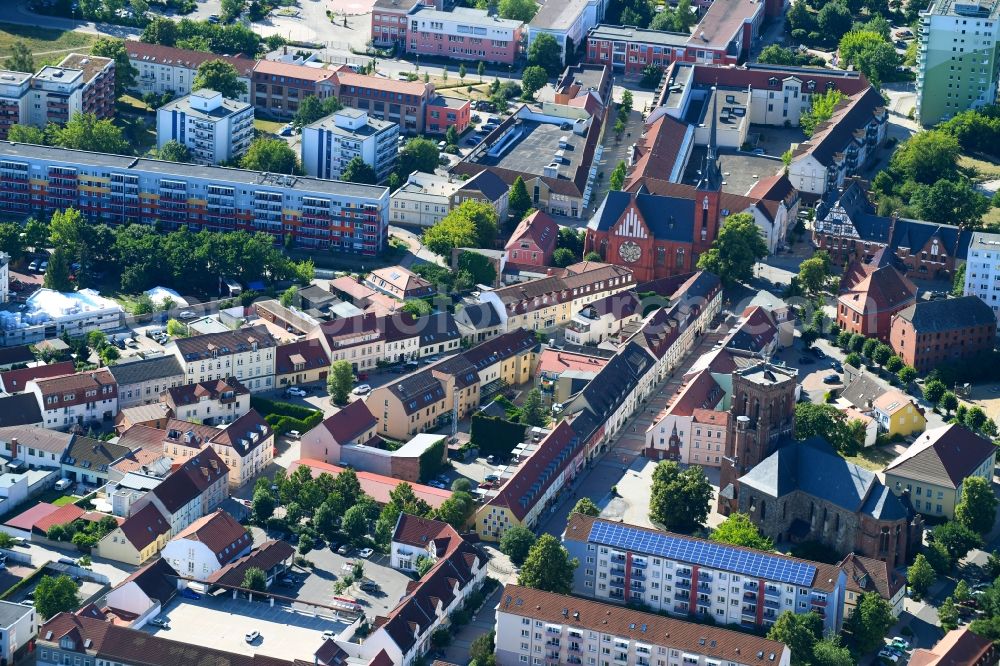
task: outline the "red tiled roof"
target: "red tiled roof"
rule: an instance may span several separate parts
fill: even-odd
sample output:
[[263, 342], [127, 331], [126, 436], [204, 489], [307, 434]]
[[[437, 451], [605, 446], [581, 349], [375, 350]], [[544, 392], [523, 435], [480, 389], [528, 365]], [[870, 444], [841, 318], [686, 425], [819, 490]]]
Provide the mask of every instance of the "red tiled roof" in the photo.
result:
[[[406, 481], [368, 472], [356, 472], [362, 490], [379, 504], [384, 505], [390, 502], [390, 492]], [[415, 496], [425, 501], [433, 508], [437, 508], [452, 495], [451, 491], [418, 484], [411, 483]], [[294, 472], [299, 466], [305, 465], [310, 468], [314, 478], [323, 473], [327, 473], [337, 477], [345, 469], [316, 459], [301, 459], [292, 463], [288, 473]]]
[[405, 513], [401, 513], [397, 521], [391, 541], [424, 548], [432, 541], [461, 539], [459, 533], [449, 524], [441, 521]]
[[687, 124], [665, 114], [648, 126], [639, 149], [640, 154], [631, 171], [628, 182], [623, 189], [633, 192], [633, 186], [646, 176], [668, 179], [678, 159], [683, 159], [681, 148], [689, 128]]
[[155, 504], [151, 502], [138, 511], [127, 518], [120, 526], [125, 537], [137, 551], [141, 551], [152, 543], [160, 536], [169, 532], [170, 524], [164, 518]]
[[52, 504], [44, 502], [39, 503], [7, 521], [4, 525], [17, 529], [30, 532], [36, 523], [55, 512], [60, 508]]
[[363, 433], [378, 425], [378, 420], [374, 417], [364, 401], [357, 400], [323, 420], [318, 427], [324, 427], [338, 443], [343, 444], [356, 438]]
[[[776, 88], [768, 83], [774, 77], [780, 82], [793, 78], [801, 81], [801, 93], [825, 92], [829, 84], [846, 95], [852, 95], [867, 89], [870, 85], [863, 74], [817, 68], [769, 68], [765, 65], [755, 64], [751, 67], [736, 68], [722, 65], [694, 64], [694, 83], [698, 85], [718, 86], [722, 88], [748, 88], [761, 89]], [[815, 82], [813, 86], [809, 85], [810, 81]]]
[[234, 518], [224, 510], [218, 509], [213, 513], [198, 519], [174, 537], [174, 539], [185, 539], [201, 542], [211, 550], [220, 564], [225, 565], [252, 545], [252, 539], [246, 529]]
[[[117, 396], [117, 383], [113, 376], [107, 368], [102, 368], [68, 375], [42, 379], [33, 380], [38, 387], [43, 398], [53, 397], [55, 401], [44, 405], [46, 410], [93, 401], [96, 398], [86, 396], [86, 390], [94, 390], [98, 392], [96, 399], [104, 399]], [[111, 393], [101, 393], [104, 388], [110, 389]], [[72, 395], [74, 398], [66, 399], [66, 395]]]
[[559, 228], [555, 221], [546, 213], [540, 210], [536, 211], [521, 221], [515, 229], [506, 245], [506, 249], [515, 249], [515, 244], [526, 238], [531, 240], [543, 253], [548, 254], [554, 251], [559, 233]]
[[47, 533], [48, 529], [56, 525], [64, 525], [84, 516], [85, 511], [78, 506], [71, 503], [57, 508], [57, 510], [46, 515], [35, 521], [32, 529], [43, 534]]
[[[929, 649], [918, 648], [913, 651], [910, 661], [910, 666], [979, 666], [983, 664], [997, 664], [996, 649], [988, 638], [981, 637], [973, 633], [965, 626], [948, 632], [933, 648]], [[992, 653], [992, 658], [987, 657]]]
[[876, 591], [887, 601], [892, 599], [906, 583], [906, 579], [884, 562], [859, 555], [850, 553], [837, 565], [845, 571], [847, 580], [847, 590], [860, 594], [871, 591]]
[[257, 62], [253, 69], [254, 74], [269, 75], [315, 82], [316, 83], [335, 79], [338, 73], [332, 70], [263, 59]]
[[206, 381], [193, 384], [185, 384], [167, 389], [167, 403], [173, 406], [178, 406], [194, 404], [203, 398], [219, 401], [224, 393], [230, 392], [234, 395], [225, 402], [234, 400], [236, 396], [247, 395], [251, 392], [233, 376], [228, 378]]
[[579, 354], [545, 347], [539, 356], [536, 374], [547, 373], [560, 373], [568, 371], [578, 371], [597, 372], [608, 363], [608, 359], [596, 357], [584, 354]]
[[241, 77], [250, 77], [256, 61], [252, 59], [236, 56], [217, 55], [213, 53], [152, 44], [134, 40], [126, 40], [125, 44], [130, 60], [176, 66], [196, 70], [202, 63], [215, 60], [221, 60], [234, 66]]
[[854, 310], [861, 312], [880, 312], [889, 311], [894, 312], [911, 304], [915, 301], [917, 289], [910, 279], [889, 264], [879, 268], [862, 278], [858, 284], [838, 296], [839, 301]]
[[75, 370], [72, 360], [50, 364], [11, 370], [0, 373], [0, 382], [7, 393], [15, 393], [23, 391], [26, 383], [31, 380], [57, 377], [73, 374]]
[[208, 581], [213, 584], [241, 587], [247, 570], [251, 568], [258, 568], [266, 573], [278, 564], [291, 560], [295, 553], [295, 549], [289, 544], [283, 541], [270, 540], [265, 542], [259, 547], [231, 562], [209, 576]]
[[353, 86], [357, 88], [368, 88], [383, 91], [420, 96], [428, 95], [434, 91], [433, 85], [428, 83], [403, 81], [375, 76], [364, 75], [346, 71], [337, 71], [336, 77], [341, 86]]

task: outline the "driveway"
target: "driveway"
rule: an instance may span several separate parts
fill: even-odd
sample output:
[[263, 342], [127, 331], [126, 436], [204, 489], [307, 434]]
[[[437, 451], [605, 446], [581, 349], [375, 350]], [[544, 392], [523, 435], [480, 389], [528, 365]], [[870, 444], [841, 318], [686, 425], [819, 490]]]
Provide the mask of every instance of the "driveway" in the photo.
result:
[[[380, 591], [374, 594], [363, 592], [357, 584], [339, 595], [354, 597], [364, 608], [365, 613], [369, 618], [385, 614], [394, 607], [405, 594], [406, 586], [412, 579], [404, 573], [391, 569], [388, 565], [388, 557], [378, 554], [369, 560], [360, 560], [364, 565], [364, 577], [378, 584]], [[308, 552], [305, 557], [316, 565], [304, 581], [291, 588], [283, 588], [289, 594], [304, 602], [329, 604], [334, 596], [338, 596], [333, 589], [334, 583], [350, 572], [350, 567], [344, 569], [347, 563], [359, 560], [356, 556], [341, 557], [327, 547]], [[312, 608], [307, 604], [292, 604], [305, 610]]]
[[471, 645], [474, 640], [483, 634], [487, 634], [494, 629], [495, 619], [494, 609], [499, 605], [502, 596], [503, 585], [497, 587], [491, 595], [486, 599], [478, 613], [474, 615], [470, 623], [462, 627], [453, 635], [451, 643], [445, 650], [443, 661], [458, 664], [468, 663]]

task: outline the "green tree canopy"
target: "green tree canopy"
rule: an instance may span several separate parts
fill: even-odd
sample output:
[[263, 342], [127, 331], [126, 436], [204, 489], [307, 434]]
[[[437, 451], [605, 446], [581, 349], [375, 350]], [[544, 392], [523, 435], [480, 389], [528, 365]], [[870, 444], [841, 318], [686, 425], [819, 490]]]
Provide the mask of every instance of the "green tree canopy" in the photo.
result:
[[241, 167], [256, 171], [286, 174], [296, 174], [300, 172], [298, 157], [285, 141], [276, 138], [260, 137], [252, 141], [241, 161]]
[[61, 247], [56, 247], [54, 251], [49, 258], [49, 262], [48, 267], [44, 276], [44, 287], [58, 291], [65, 292], [72, 290], [72, 284], [69, 278], [70, 268], [70, 263], [65, 250]]
[[266, 573], [261, 569], [257, 567], [250, 567], [245, 572], [241, 587], [258, 592], [264, 592], [267, 588], [267, 580]]
[[399, 154], [399, 164], [398, 171], [403, 182], [411, 172], [418, 171], [433, 174], [439, 163], [440, 153], [436, 143], [424, 138], [418, 137], [409, 139]]
[[844, 99], [844, 95], [835, 87], [821, 94], [814, 94], [811, 99], [809, 111], [800, 117], [800, 125], [807, 136], [812, 136], [818, 125], [830, 119], [838, 104]]
[[[962, 483], [962, 498], [955, 510], [955, 519], [962, 525], [972, 531], [984, 535], [990, 532], [995, 522], [998, 500], [989, 481], [979, 476], [968, 476]], [[982, 420], [985, 421], [985, 413]]]
[[[239, 80], [239, 74], [233, 65], [223, 60], [210, 60], [202, 63], [198, 68], [192, 86], [192, 90], [209, 89], [221, 93], [225, 98], [237, 99], [248, 93], [246, 83]], [[281, 173], [290, 173], [286, 170]]]
[[543, 67], [550, 77], [558, 76], [563, 69], [562, 52], [561, 46], [553, 36], [547, 33], [541, 32], [535, 36], [528, 49], [528, 65]]
[[895, 622], [891, 607], [887, 601], [882, 598], [878, 592], [865, 592], [861, 596], [855, 609], [846, 623], [845, 627], [852, 635], [854, 642], [860, 651], [865, 653], [872, 652], [881, 645], [886, 634]]
[[508, 196], [508, 212], [515, 221], [520, 221], [531, 207], [531, 200], [522, 177], [518, 175], [510, 189]]
[[824, 288], [829, 277], [828, 270], [823, 259], [816, 257], [812, 257], [801, 262], [799, 268], [798, 279], [803, 288], [811, 294], [816, 295]]
[[333, 401], [338, 404], [346, 404], [349, 395], [353, 386], [353, 370], [351, 364], [346, 360], [339, 360], [332, 363], [328, 374], [328, 391]]
[[919, 599], [928, 592], [930, 588], [936, 580], [936, 573], [923, 553], [917, 555], [913, 562], [907, 570], [907, 578], [910, 589], [914, 596]]
[[158, 154], [159, 158], [166, 161], [187, 163], [191, 161], [191, 157], [189, 149], [178, 141], [173, 139], [168, 141], [159, 149]]
[[348, 182], [368, 184], [375, 185], [378, 181], [375, 169], [360, 156], [354, 156], [343, 170], [340, 180]]
[[916, 186], [911, 196], [910, 204], [921, 219], [942, 224], [963, 225], [973, 225], [981, 221], [983, 216], [989, 211], [991, 205], [989, 199], [975, 189], [967, 178], [962, 178], [956, 181], [941, 179], [930, 186], [922, 185]]
[[707, 518], [712, 492], [711, 486], [700, 466], [692, 466], [682, 471], [677, 463], [670, 461], [661, 461], [654, 470], [650, 504], [650, 519], [671, 531], [690, 532], [704, 525]]
[[518, 584], [535, 589], [567, 595], [571, 591], [574, 571], [579, 564], [578, 560], [570, 558], [567, 550], [556, 537], [550, 534], [543, 534], [531, 547], [518, 575]]
[[516, 525], [505, 530], [499, 544], [499, 550], [504, 554], [508, 556], [515, 565], [519, 566], [525, 561], [531, 548], [537, 539], [536, 535], [530, 530], [522, 526]]
[[341, 109], [342, 105], [337, 98], [333, 96], [322, 98], [315, 95], [308, 95], [301, 100], [297, 111], [292, 121], [295, 126], [300, 128], [313, 123]]
[[537, 3], [533, 0], [500, 0], [498, 10], [501, 18], [521, 21], [527, 24], [533, 18], [539, 7]]
[[818, 436], [823, 438], [839, 451], [849, 453], [856, 451], [864, 442], [857, 440], [858, 433], [852, 430], [845, 414], [832, 405], [819, 403], [804, 402], [795, 404], [795, 438], [800, 439], [807, 439]]
[[[524, 97], [528, 99], [532, 98], [535, 92], [543, 87], [546, 83], [548, 79], [548, 73], [544, 68], [537, 65], [526, 67], [522, 73], [522, 89]], [[532, 0], [527, 1], [534, 2]]]
[[768, 537], [762, 535], [756, 525], [754, 525], [747, 514], [737, 512], [729, 515], [710, 535], [710, 539], [718, 542], [768, 551], [773, 550], [774, 546], [773, 541]]
[[32, 74], [36, 71], [32, 50], [25, 42], [19, 40], [13, 42], [11, 46], [11, 55], [6, 61], [5, 66], [7, 70]]
[[957, 176], [958, 160], [961, 149], [956, 138], [948, 133], [938, 130], [930, 130], [917, 133], [899, 145], [891, 160], [891, 168], [908, 179], [926, 185], [933, 185], [942, 179], [955, 180]]
[[489, 258], [482, 254], [470, 251], [466, 251], [459, 254], [457, 265], [459, 271], [467, 271], [471, 276], [475, 283], [480, 284], [493, 285], [497, 277], [496, 268]]
[[469, 200], [462, 203], [424, 233], [424, 242], [430, 250], [444, 257], [450, 257], [452, 248], [463, 247], [493, 247], [497, 234], [497, 217], [495, 209], [485, 202]]
[[932, 537], [934, 542], [943, 546], [946, 550], [952, 563], [956, 563], [964, 557], [969, 551], [982, 545], [982, 537], [959, 521], [955, 520], [946, 522], [934, 528], [932, 532]]
[[14, 124], [9, 128], [7, 139], [12, 142], [43, 145], [47, 142], [44, 129], [22, 124]]
[[591, 498], [587, 497], [582, 497], [577, 501], [570, 513], [579, 513], [588, 516], [596, 517], [600, 515], [601, 511], [599, 507], [595, 504]]
[[540, 390], [536, 387], [531, 389], [528, 393], [524, 402], [521, 412], [521, 420], [525, 425], [530, 426], [544, 427], [549, 423], [550, 419], [542, 403]]
[[711, 248], [699, 258], [698, 268], [714, 273], [727, 283], [746, 282], [752, 278], [754, 263], [768, 255], [768, 249], [760, 230], [749, 213], [737, 213], [726, 218], [724, 224]]
[[817, 641], [813, 647], [812, 660], [812, 666], [855, 666], [856, 662], [849, 649], [843, 646], [840, 641], [840, 637], [835, 635], [829, 635]]
[[91, 46], [90, 55], [109, 58], [115, 60], [115, 87], [116, 95], [121, 96], [125, 91], [134, 87], [138, 71], [131, 64], [123, 39], [101, 37]]
[[848, 32], [840, 39], [839, 50], [842, 66], [852, 65], [858, 70], [865, 74], [876, 86], [891, 77], [895, 69], [899, 64], [899, 57], [894, 48], [879, 32], [863, 29]]
[[778, 641], [788, 646], [791, 652], [791, 666], [806, 666], [810, 665], [814, 646], [821, 637], [823, 628], [823, 621], [816, 613], [812, 612], [797, 614], [792, 611], [786, 610], [779, 615], [767, 634], [768, 639]]
[[49, 144], [63, 148], [124, 155], [132, 152], [121, 129], [109, 119], [99, 119], [93, 113], [75, 113], [69, 122], [62, 126], [51, 124], [46, 128], [46, 139]]
[[610, 179], [610, 187], [612, 191], [621, 191], [627, 179], [627, 164], [623, 161], [619, 161], [612, 172]]
[[835, 1], [827, 4], [818, 12], [818, 24], [821, 32], [829, 39], [834, 40], [838, 40], [846, 34], [851, 28], [853, 21], [852, 14], [845, 4]]
[[45, 575], [39, 581], [35, 589], [35, 607], [39, 615], [44, 619], [48, 619], [61, 612], [68, 612], [76, 610], [80, 604], [77, 585], [68, 575], [63, 574], [57, 577]]

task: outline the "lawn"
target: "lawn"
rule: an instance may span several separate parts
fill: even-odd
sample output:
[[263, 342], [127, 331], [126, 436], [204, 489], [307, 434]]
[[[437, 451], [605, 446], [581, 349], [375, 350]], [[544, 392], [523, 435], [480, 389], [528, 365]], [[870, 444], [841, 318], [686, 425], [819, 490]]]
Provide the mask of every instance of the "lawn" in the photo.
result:
[[852, 456], [844, 456], [847, 461], [869, 470], [876, 471], [880, 471], [897, 456], [891, 445], [881, 447], [869, 447], [862, 450], [858, 455]]
[[275, 134], [283, 127], [285, 123], [275, 121], [271, 121], [258, 118], [254, 120], [254, 127], [258, 130], [264, 132]]
[[0, 57], [8, 57], [12, 52], [12, 46], [14, 42], [19, 41], [25, 42], [36, 57], [36, 62], [44, 58], [44, 54], [52, 52], [60, 52], [67, 53], [71, 50], [89, 51], [90, 46], [98, 38], [94, 35], [70, 31], [64, 31], [56, 29], [0, 23]]
[[1000, 164], [994, 162], [964, 154], [960, 156], [959, 163], [961, 168], [973, 168], [977, 171], [979, 180], [991, 180], [1000, 178]]
[[76, 498], [71, 496], [65, 496], [65, 495], [52, 501], [51, 503], [56, 506], [60, 507], [66, 505], [71, 504], [75, 502]]

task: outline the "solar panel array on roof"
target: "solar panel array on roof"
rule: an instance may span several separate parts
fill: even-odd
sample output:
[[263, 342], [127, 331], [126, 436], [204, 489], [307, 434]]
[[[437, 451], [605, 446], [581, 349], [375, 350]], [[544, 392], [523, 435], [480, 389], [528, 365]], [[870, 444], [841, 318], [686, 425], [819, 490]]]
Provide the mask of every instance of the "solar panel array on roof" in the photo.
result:
[[686, 562], [779, 582], [803, 586], [812, 586], [817, 570], [813, 565], [761, 552], [749, 551], [714, 543], [677, 537], [638, 529], [623, 525], [595, 521], [588, 538], [591, 542], [612, 547]]

